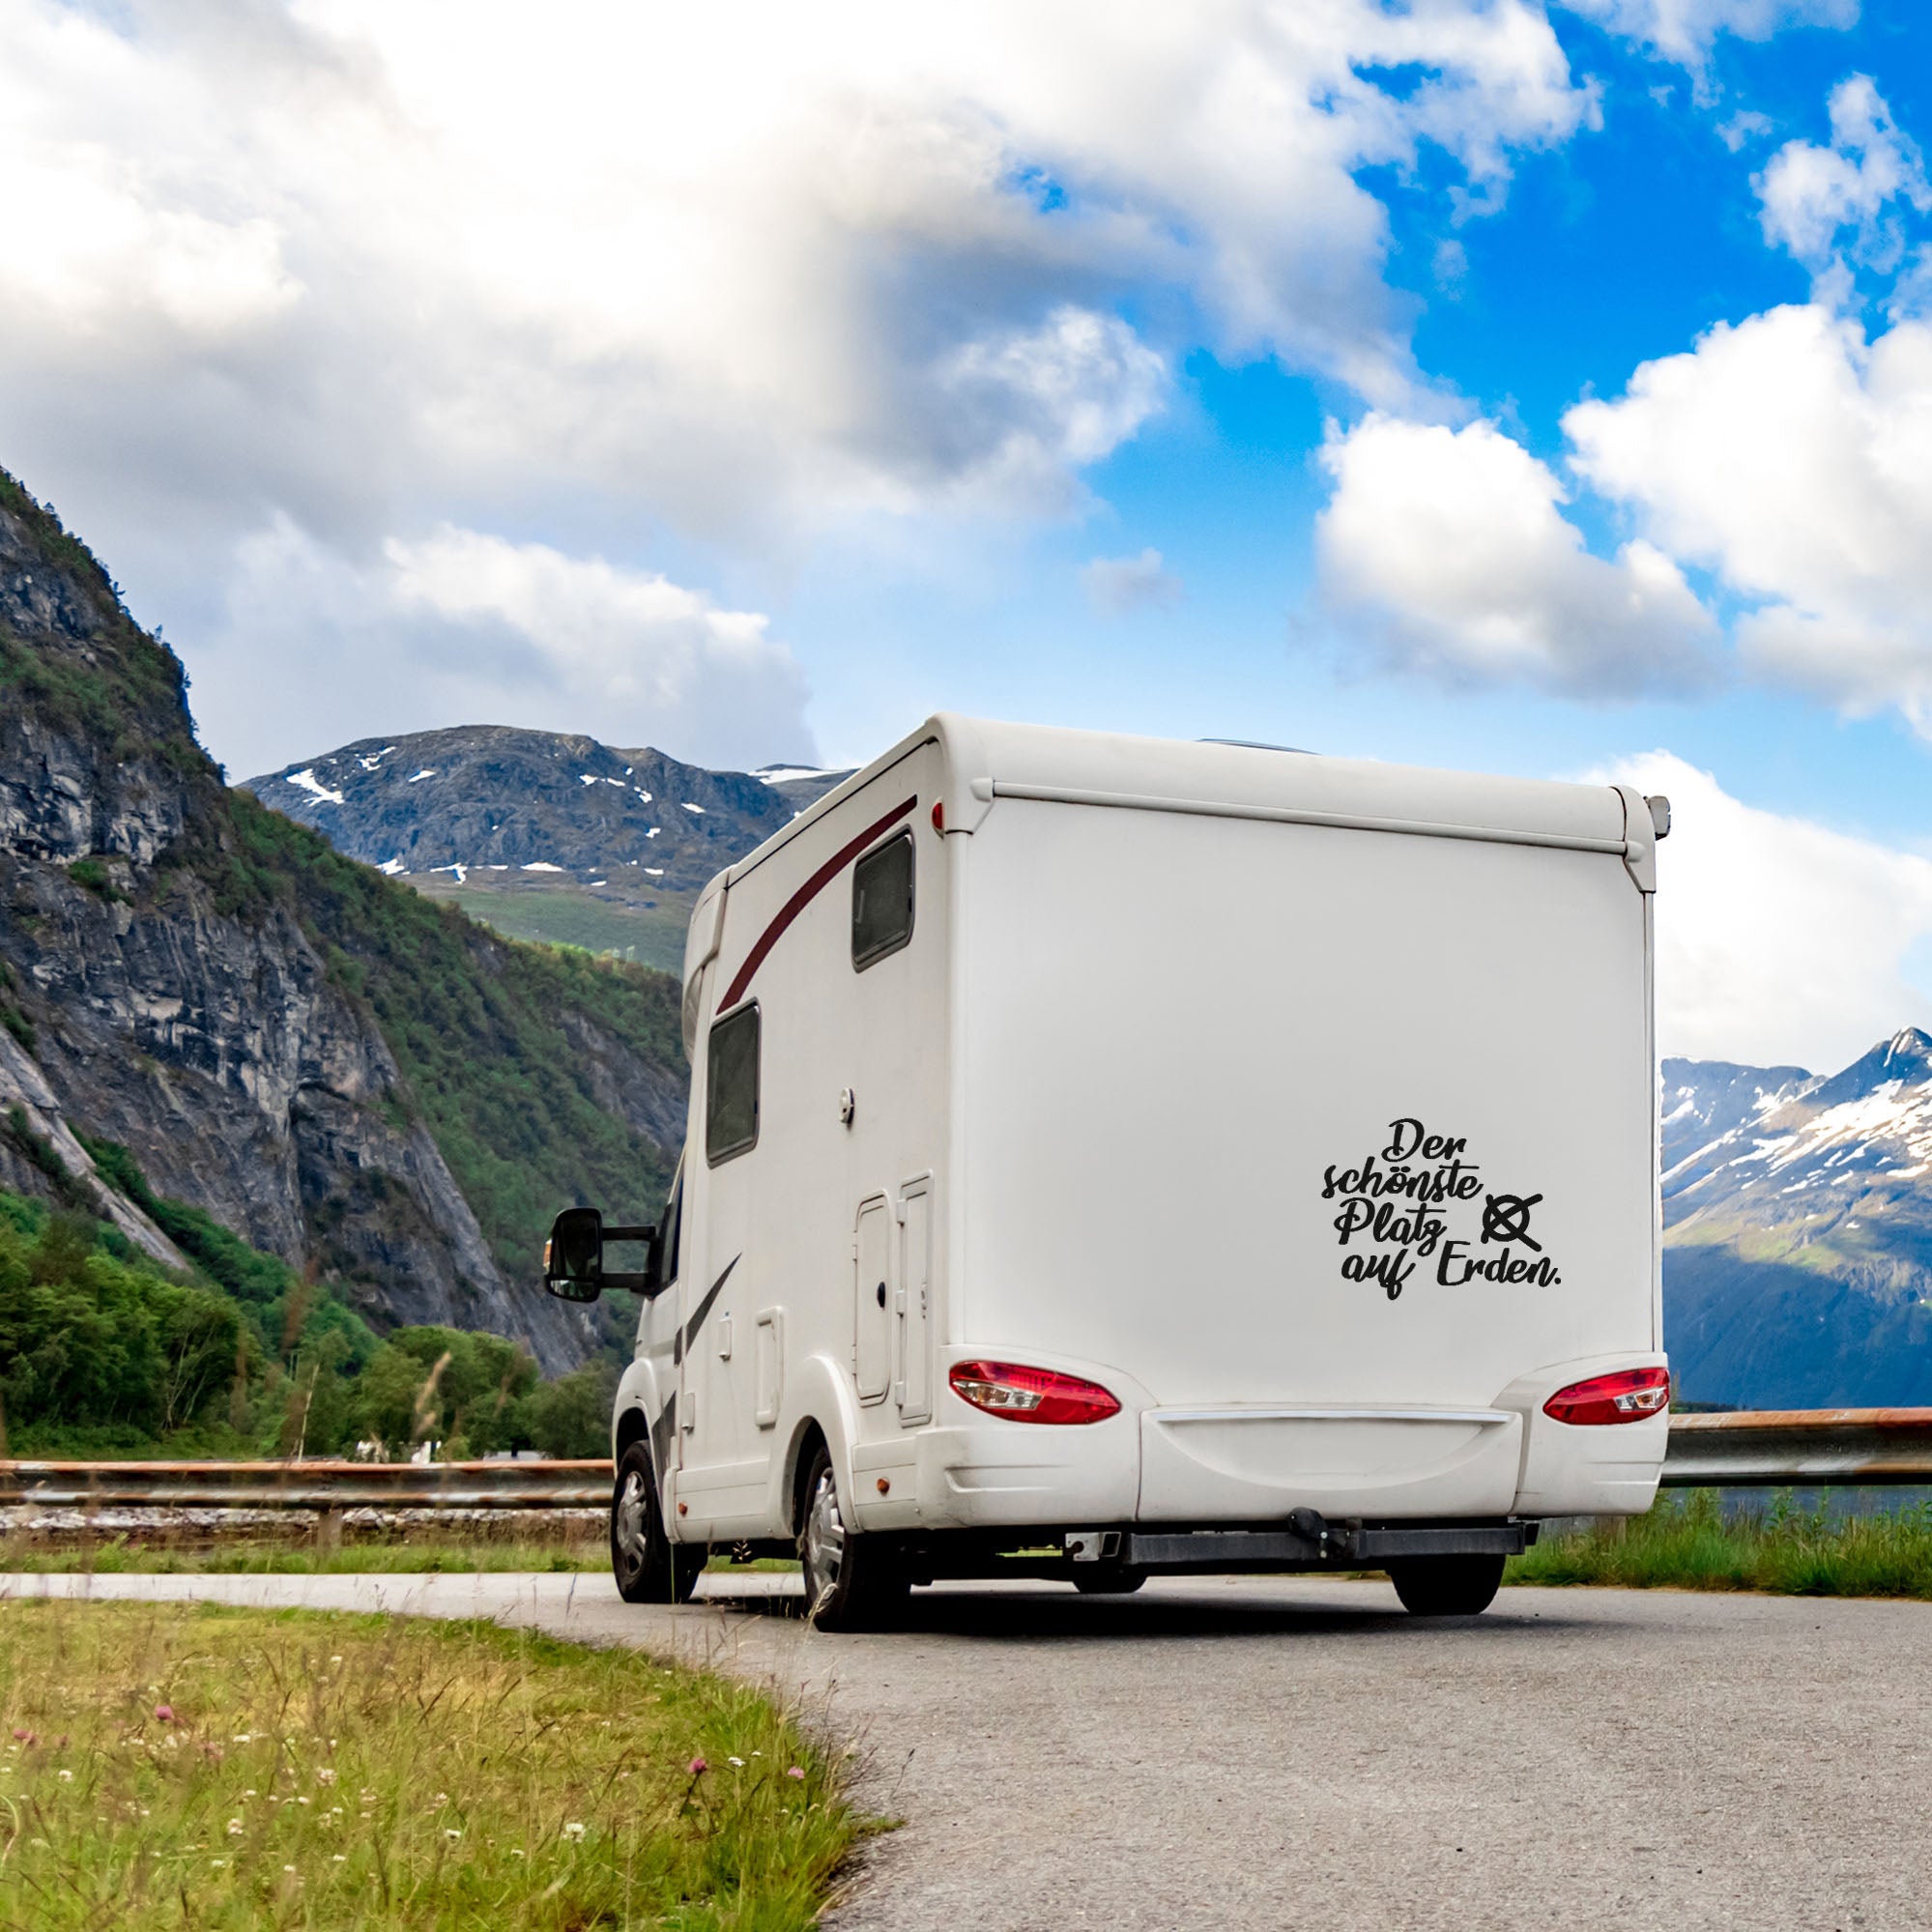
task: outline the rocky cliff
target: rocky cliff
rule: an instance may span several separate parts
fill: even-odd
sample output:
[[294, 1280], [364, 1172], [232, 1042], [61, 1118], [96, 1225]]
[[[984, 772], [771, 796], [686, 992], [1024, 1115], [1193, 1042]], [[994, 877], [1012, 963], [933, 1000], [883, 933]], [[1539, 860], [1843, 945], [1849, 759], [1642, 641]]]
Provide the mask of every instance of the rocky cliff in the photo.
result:
[[130, 1148], [154, 1192], [201, 1207], [241, 1237], [328, 1280], [375, 1323], [438, 1322], [526, 1338], [546, 1369], [566, 1368], [595, 1346], [593, 1322], [534, 1291], [535, 1246], [546, 1207], [585, 1194], [647, 1214], [668, 1176], [683, 1081], [676, 1042], [675, 991], [638, 969], [590, 970], [525, 952], [337, 857], [320, 841], [230, 793], [194, 740], [179, 661], [131, 621], [96, 561], [11, 478], [0, 478], [0, 1186], [90, 1197], [152, 1253], [168, 1257], [167, 1239], [96, 1171], [81, 1141], [109, 1139]]

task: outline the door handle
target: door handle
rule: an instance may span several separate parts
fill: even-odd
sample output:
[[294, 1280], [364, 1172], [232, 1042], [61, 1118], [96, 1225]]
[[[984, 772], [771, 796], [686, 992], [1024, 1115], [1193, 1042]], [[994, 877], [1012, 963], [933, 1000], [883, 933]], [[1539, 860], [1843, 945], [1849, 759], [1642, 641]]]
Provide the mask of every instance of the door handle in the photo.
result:
[[717, 1352], [720, 1360], [730, 1360], [733, 1352], [733, 1323], [731, 1314], [727, 1312], [719, 1318], [717, 1326]]

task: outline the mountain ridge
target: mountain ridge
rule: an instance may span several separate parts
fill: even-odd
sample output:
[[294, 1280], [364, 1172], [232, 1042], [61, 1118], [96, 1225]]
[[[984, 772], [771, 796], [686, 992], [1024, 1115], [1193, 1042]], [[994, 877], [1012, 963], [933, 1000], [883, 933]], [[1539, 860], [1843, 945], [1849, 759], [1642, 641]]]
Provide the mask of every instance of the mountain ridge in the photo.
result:
[[531, 1287], [546, 1211], [589, 1191], [643, 1219], [659, 1206], [680, 1131], [684, 1083], [675, 985], [658, 974], [515, 946], [344, 858], [314, 833], [230, 791], [194, 737], [180, 661], [130, 619], [99, 561], [14, 478], [0, 472], [0, 1188], [96, 1206], [150, 1254], [167, 1258], [166, 1237], [88, 1152], [102, 1142], [122, 1146], [155, 1194], [202, 1211], [240, 1239], [330, 1284], [378, 1327], [436, 1322], [524, 1339], [547, 1370], [570, 1368], [602, 1345], [599, 1325]]

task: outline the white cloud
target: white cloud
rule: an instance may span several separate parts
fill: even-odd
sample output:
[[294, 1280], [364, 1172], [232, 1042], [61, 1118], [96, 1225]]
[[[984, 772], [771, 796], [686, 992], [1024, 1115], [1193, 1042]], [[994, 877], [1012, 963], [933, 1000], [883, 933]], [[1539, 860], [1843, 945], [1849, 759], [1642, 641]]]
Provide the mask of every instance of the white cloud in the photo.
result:
[[1768, 243], [1787, 250], [1819, 274], [1857, 264], [1887, 272], [1896, 267], [1905, 250], [1899, 202], [1922, 214], [1932, 209], [1932, 191], [1918, 146], [1899, 130], [1870, 77], [1855, 74], [1835, 86], [1828, 100], [1831, 138], [1829, 148], [1797, 139], [1785, 143], [1752, 183], [1761, 203], [1761, 223]]
[[[473, 721], [585, 732], [618, 743], [650, 742], [701, 763], [743, 768], [762, 762], [772, 745], [806, 746], [803, 679], [789, 649], [769, 636], [764, 615], [718, 608], [709, 598], [658, 576], [446, 525], [418, 541], [389, 541], [380, 562], [359, 570], [286, 521], [245, 544], [232, 574], [229, 604], [210, 649], [218, 675], [203, 679], [194, 696], [215, 743], [292, 743], [317, 753], [355, 736]], [[243, 756], [233, 765], [239, 777], [276, 762]]]
[[1860, 0], [1562, 0], [1569, 10], [1583, 14], [1659, 57], [1694, 71], [1703, 69], [1718, 37], [1726, 32], [1745, 41], [1764, 42], [1789, 27], [1807, 25], [1842, 29], [1857, 23]]
[[1098, 611], [1120, 616], [1139, 609], [1173, 606], [1180, 601], [1184, 591], [1180, 578], [1166, 568], [1161, 551], [1148, 546], [1136, 556], [1093, 559], [1081, 568], [1081, 577], [1089, 598]]
[[1870, 342], [1859, 323], [1814, 306], [1789, 306], [1712, 331], [1689, 352], [1639, 366], [1622, 398], [1579, 403], [1565, 418], [1575, 468], [1596, 489], [1629, 506], [1646, 537], [1671, 556], [1708, 567], [1747, 608], [1733, 626], [1744, 667], [1763, 678], [1808, 690], [1855, 713], [1895, 705], [1922, 734], [1932, 737], [1932, 324], [1902, 321]]
[[1517, 681], [1578, 696], [1628, 696], [1646, 689], [1684, 690], [1711, 680], [1716, 626], [1673, 562], [1649, 542], [1629, 542], [1609, 562], [1589, 554], [1580, 532], [1561, 514], [1565, 489], [1553, 472], [1486, 420], [1456, 429], [1372, 415], [1347, 434], [1332, 433], [1323, 454], [1336, 490], [1315, 523], [1317, 558], [1325, 601], [1393, 667], [1461, 684]]
[[1675, 823], [1658, 858], [1657, 996], [1660, 1052], [1761, 1064], [1798, 1061], [1817, 1071], [1834, 1071], [1904, 1024], [1932, 1022], [1932, 998], [1909, 977], [1908, 956], [1932, 936], [1932, 860], [1744, 804], [1724, 792], [1712, 775], [1661, 751], [1623, 761], [1602, 777], [1671, 796]]

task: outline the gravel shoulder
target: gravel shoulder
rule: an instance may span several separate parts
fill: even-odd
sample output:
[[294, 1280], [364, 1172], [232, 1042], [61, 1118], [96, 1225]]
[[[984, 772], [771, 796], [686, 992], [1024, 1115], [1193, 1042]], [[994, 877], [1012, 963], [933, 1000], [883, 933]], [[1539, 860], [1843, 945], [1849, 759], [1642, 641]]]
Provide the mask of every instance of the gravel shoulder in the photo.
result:
[[459, 1576], [31, 1576], [0, 1578], [0, 1593], [157, 1598], [498, 1618], [593, 1642], [624, 1642], [765, 1682], [856, 1744], [864, 1764], [860, 1801], [905, 1824], [873, 1843], [833, 1925], [841, 1932], [937, 1927], [1514, 1927], [1605, 1922], [1626, 1926], [1846, 1927], [1922, 1923], [1932, 1860], [1923, 1833], [1932, 1604], [1654, 1592], [1510, 1589], [1482, 1619], [1429, 1626], [1405, 1617], [1382, 1583], [1264, 1578], [1154, 1582], [1132, 1600], [1087, 1600], [1051, 1584], [916, 1592], [908, 1629], [883, 1635], [824, 1636], [799, 1623], [793, 1578], [708, 1576], [685, 1610], [625, 1606], [601, 1575]]

